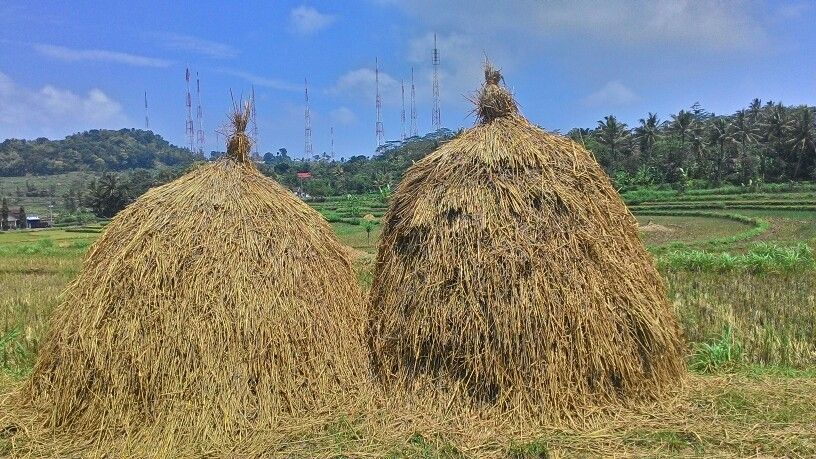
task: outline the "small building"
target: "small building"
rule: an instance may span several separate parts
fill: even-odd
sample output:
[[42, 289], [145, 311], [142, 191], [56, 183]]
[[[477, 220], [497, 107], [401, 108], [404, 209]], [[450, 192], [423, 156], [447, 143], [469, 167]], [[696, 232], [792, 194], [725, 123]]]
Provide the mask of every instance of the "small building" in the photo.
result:
[[5, 224], [3, 228], [8, 229], [17, 229], [18, 222], [18, 218], [15, 215], [9, 214], [6, 220]]
[[38, 216], [34, 215], [32, 216], [27, 216], [26, 220], [26, 227], [30, 229], [41, 228], [45, 228], [49, 227], [49, 223], [43, 220]]

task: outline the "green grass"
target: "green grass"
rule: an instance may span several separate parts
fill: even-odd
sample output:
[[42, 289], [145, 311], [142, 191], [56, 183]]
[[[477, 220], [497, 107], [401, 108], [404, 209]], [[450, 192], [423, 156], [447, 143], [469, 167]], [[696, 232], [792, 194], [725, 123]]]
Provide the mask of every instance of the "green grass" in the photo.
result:
[[[673, 231], [643, 235], [646, 243], [657, 246], [656, 256], [688, 345], [688, 367], [694, 374], [688, 398], [676, 410], [651, 417], [639, 417], [590, 432], [544, 428], [521, 438], [489, 438], [467, 449], [451, 431], [419, 430], [395, 439], [379, 437], [360, 420], [340, 418], [324, 426], [314, 438], [293, 439], [294, 455], [309, 456], [310, 447], [318, 448], [316, 455], [328, 457], [359, 457], [358, 451], [369, 456], [399, 458], [451, 458], [488, 456], [517, 458], [623, 456], [631, 457], [744, 456], [757, 455], [814, 457], [816, 453], [816, 372], [816, 279], [813, 257], [816, 240], [816, 212], [767, 209], [733, 211], [737, 216], [708, 211], [680, 212], [673, 210], [660, 215], [638, 215], [639, 221], [664, 225]], [[78, 272], [83, 254], [98, 235], [101, 225], [89, 228], [0, 233], [0, 360], [0, 381], [18, 381], [30, 372], [60, 292]], [[341, 242], [359, 251], [356, 266], [362, 286], [370, 286], [380, 226], [374, 226], [369, 240], [363, 226], [340, 220], [330, 223]], [[346, 201], [339, 199], [315, 204], [322, 212], [349, 215]], [[371, 199], [355, 203], [355, 213], [342, 219], [382, 207]]]
[[741, 270], [756, 273], [782, 273], [800, 270], [813, 270], [816, 265], [813, 254], [813, 250], [805, 243], [801, 243], [791, 246], [782, 246], [766, 243], [755, 243], [744, 253], [733, 254], [726, 252], [709, 252], [692, 249], [677, 249], [662, 253], [658, 257], [658, 264], [665, 269], [675, 271], [700, 271], [723, 272], [735, 270]]

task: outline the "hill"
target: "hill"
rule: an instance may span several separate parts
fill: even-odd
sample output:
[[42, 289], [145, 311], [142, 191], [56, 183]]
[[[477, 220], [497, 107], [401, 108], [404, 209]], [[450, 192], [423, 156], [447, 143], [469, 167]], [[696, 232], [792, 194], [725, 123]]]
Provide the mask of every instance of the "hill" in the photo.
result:
[[100, 172], [105, 171], [120, 171], [140, 168], [151, 169], [162, 166], [183, 166], [201, 158], [185, 149], [174, 146], [160, 136], [152, 132], [138, 129], [122, 129], [120, 130], [92, 130], [71, 135], [61, 140], [50, 140], [43, 138], [32, 140], [8, 139], [0, 143], [0, 176], [48, 175], [82, 171]]

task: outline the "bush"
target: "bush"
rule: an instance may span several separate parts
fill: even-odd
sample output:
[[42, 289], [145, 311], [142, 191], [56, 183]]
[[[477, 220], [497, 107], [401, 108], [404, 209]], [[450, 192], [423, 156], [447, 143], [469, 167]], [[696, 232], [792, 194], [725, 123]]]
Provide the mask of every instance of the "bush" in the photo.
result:
[[689, 365], [692, 370], [701, 373], [712, 373], [733, 371], [737, 366], [743, 362], [742, 345], [735, 339], [731, 325], [725, 327], [720, 337], [715, 340], [709, 342], [697, 344], [691, 357]]

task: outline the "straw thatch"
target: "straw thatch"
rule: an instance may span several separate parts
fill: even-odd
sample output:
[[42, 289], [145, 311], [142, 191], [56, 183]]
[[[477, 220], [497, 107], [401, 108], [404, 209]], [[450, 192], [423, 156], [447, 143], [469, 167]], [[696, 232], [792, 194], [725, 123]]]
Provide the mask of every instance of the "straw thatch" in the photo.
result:
[[37, 418], [36, 425], [82, 438], [84, 432], [99, 438], [159, 436], [155, 441], [178, 446], [184, 442], [217, 445], [316, 411], [334, 409], [371, 378], [363, 339], [365, 306], [348, 255], [324, 219], [290, 192], [258, 172], [248, 158], [251, 142], [245, 131], [250, 109], [235, 113], [226, 157], [202, 166], [171, 183], [150, 190], [114, 218], [90, 250], [81, 272], [65, 293], [63, 303], [54, 311], [49, 334], [19, 401]]
[[659, 397], [663, 390], [678, 385], [684, 370], [680, 333], [661, 278], [639, 238], [636, 222], [589, 151], [567, 138], [545, 132], [520, 115], [513, 97], [500, 85], [501, 75], [488, 65], [485, 82], [477, 101], [478, 124], [412, 166], [399, 186], [385, 217], [374, 277], [368, 332], [375, 374], [391, 389], [409, 388], [415, 393], [429, 392], [449, 406], [483, 407], [513, 413], [517, 418], [580, 419], [600, 407]]

